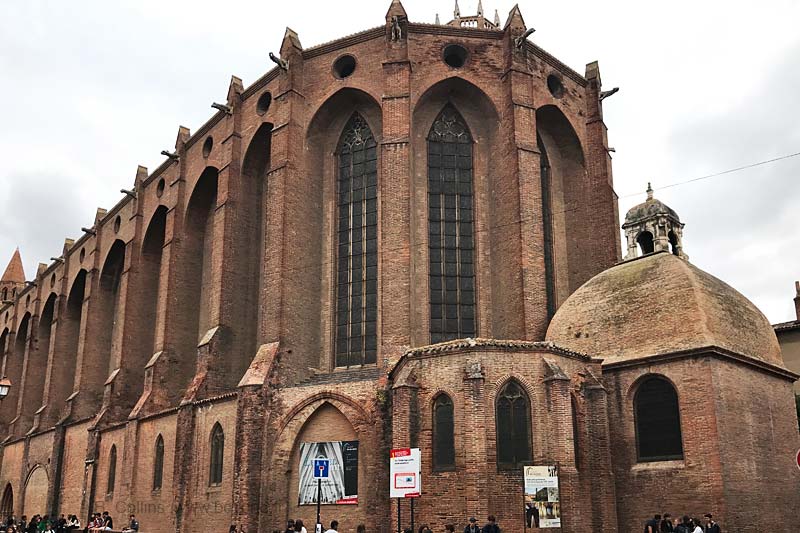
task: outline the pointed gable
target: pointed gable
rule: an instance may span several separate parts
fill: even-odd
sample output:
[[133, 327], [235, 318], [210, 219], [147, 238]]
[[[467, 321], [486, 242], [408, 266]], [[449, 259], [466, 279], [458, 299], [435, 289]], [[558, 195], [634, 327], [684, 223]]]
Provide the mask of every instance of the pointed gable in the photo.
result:
[[20, 284], [25, 282], [25, 275], [20, 253], [17, 247], [0, 281], [6, 283], [16, 283]]

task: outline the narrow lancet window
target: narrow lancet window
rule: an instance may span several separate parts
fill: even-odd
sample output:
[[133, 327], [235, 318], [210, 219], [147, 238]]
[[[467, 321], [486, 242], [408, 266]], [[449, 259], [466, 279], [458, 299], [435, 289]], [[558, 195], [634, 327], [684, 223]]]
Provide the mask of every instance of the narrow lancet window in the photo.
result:
[[344, 367], [375, 363], [377, 359], [377, 149], [375, 139], [368, 125], [361, 115], [355, 113], [345, 127], [338, 148], [337, 211], [337, 292], [336, 315], [336, 366]]
[[447, 105], [433, 124], [427, 139], [428, 153], [429, 256], [430, 318], [431, 343], [435, 343], [453, 339], [476, 336], [475, 297], [473, 205], [473, 140], [464, 120], [452, 105]]
[[433, 462], [434, 468], [439, 470], [448, 469], [452, 469], [455, 465], [454, 412], [453, 402], [449, 396], [443, 393], [436, 397], [433, 406]]
[[496, 434], [497, 460], [499, 468], [512, 468], [531, 460], [531, 426], [530, 403], [527, 395], [518, 382], [510, 381], [501, 390], [496, 401]]

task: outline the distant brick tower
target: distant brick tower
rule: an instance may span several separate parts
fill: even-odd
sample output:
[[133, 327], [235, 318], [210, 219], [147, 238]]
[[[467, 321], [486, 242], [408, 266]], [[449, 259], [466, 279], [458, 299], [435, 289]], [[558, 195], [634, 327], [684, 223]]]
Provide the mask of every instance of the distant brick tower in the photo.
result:
[[24, 286], [25, 280], [24, 270], [19, 250], [17, 247], [0, 281], [0, 301], [13, 300], [20, 289]]

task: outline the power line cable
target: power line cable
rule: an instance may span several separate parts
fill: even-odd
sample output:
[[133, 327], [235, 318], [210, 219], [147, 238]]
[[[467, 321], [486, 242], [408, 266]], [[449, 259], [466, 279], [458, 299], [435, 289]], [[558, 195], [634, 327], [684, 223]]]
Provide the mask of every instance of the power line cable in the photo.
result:
[[[787, 159], [800, 155], [800, 152], [794, 153], [738, 167], [715, 173], [702, 176], [654, 188], [654, 190], [662, 190], [694, 182], [716, 177], [767, 164]], [[642, 194], [641, 192], [637, 192], [621, 196], [618, 198], [626, 198]]]

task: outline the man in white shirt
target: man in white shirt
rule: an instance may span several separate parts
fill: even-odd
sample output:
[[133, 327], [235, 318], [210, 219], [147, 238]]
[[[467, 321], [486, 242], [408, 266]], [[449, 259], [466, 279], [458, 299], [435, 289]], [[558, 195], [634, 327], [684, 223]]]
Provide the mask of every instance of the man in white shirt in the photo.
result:
[[330, 528], [324, 533], [338, 533], [338, 521], [334, 520], [330, 523]]

